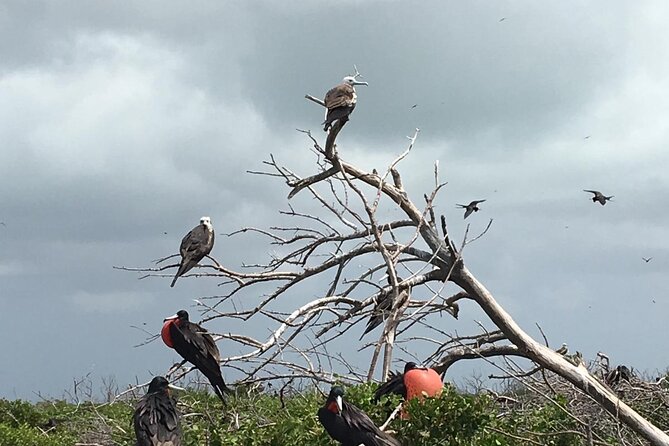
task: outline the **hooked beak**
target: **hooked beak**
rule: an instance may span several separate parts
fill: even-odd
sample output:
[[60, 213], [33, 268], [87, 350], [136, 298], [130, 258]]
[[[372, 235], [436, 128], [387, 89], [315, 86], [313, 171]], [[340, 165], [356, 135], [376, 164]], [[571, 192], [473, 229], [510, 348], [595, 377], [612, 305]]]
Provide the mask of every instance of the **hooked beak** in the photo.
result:
[[168, 384], [168, 388], [173, 389], [171, 390], [182, 391], [186, 391], [186, 389], [172, 384]]
[[164, 319], [163, 322], [168, 322], [166, 321], [177, 319], [178, 317], [178, 315], [176, 314], [173, 315]]
[[336, 399], [336, 403], [339, 411], [341, 414], [343, 407], [343, 401], [341, 396], [337, 396]]
[[364, 81], [355, 81], [354, 80], [353, 85], [363, 85], [368, 86], [368, 83]]

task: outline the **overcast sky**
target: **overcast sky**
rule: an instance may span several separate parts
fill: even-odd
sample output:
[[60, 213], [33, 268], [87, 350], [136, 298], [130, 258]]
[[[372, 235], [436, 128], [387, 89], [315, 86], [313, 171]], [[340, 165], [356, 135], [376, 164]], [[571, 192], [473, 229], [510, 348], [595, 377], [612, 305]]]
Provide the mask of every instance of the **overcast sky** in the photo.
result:
[[[263, 239], [227, 238], [221, 234], [248, 225], [267, 227], [287, 205], [285, 186], [279, 181], [247, 174], [272, 153], [302, 176], [315, 171], [307, 139], [294, 129], [311, 129], [321, 138], [322, 108], [302, 99], [305, 93], [322, 95], [356, 65], [371, 85], [358, 88], [358, 107], [338, 140], [341, 155], [367, 169], [383, 168], [403, 150], [415, 127], [422, 129], [413, 153], [400, 166], [408, 193], [419, 203], [432, 184], [432, 163], [439, 159], [442, 178], [449, 183], [435, 204], [457, 239], [464, 233], [462, 213], [454, 204], [485, 198], [480, 212], [467, 219], [475, 232], [494, 219], [490, 233], [466, 250], [466, 264], [523, 327], [536, 337], [538, 322], [556, 347], [565, 342], [591, 359], [601, 349], [617, 363], [652, 372], [669, 367], [669, 352], [660, 341], [668, 336], [669, 270], [669, 32], [666, 27], [669, 5], [663, 1], [524, 2], [444, 1], [121, 2], [4, 0], [0, 5], [0, 222], [0, 336], [5, 345], [0, 373], [0, 397], [35, 399], [35, 391], [59, 397], [75, 378], [90, 373], [96, 380], [113, 375], [121, 385], [164, 372], [178, 357], [159, 342], [133, 349], [145, 336], [131, 325], [158, 333], [163, 317], [192, 306], [192, 299], [220, 293], [216, 279], [183, 279], [171, 290], [168, 278], [137, 279], [137, 274], [112, 270], [113, 265], [148, 266], [153, 259], [176, 252], [182, 236], [204, 215], [210, 215], [218, 236], [213, 255], [231, 267], [266, 261], [271, 248]], [[448, 331], [462, 331], [484, 317], [465, 302], [459, 322], [444, 318]], [[582, 189], [598, 189], [616, 198], [604, 207], [592, 203]], [[314, 205], [305, 193], [291, 203], [304, 209]], [[249, 326], [240, 329], [267, 335], [267, 327]], [[218, 332], [228, 331], [214, 322], [208, 328]], [[465, 375], [472, 371], [460, 367], [453, 373]]]

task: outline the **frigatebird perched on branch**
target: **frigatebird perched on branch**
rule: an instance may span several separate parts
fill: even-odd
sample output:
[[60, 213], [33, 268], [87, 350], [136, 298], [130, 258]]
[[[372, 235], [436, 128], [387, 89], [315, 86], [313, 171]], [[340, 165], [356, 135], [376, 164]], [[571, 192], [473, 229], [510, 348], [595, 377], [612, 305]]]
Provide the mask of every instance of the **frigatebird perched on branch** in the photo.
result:
[[181, 431], [176, 403], [170, 394], [170, 389], [184, 390], [172, 385], [163, 376], [156, 376], [151, 381], [146, 395], [137, 403], [133, 417], [133, 422], [138, 446], [182, 446]]
[[[379, 294], [366, 328], [360, 338], [361, 339], [368, 333], [383, 323], [393, 306], [394, 302], [392, 288], [389, 291]], [[410, 289], [403, 289], [398, 291], [398, 305], [402, 305], [406, 299], [410, 297]], [[388, 284], [391, 285], [390, 276], [387, 276]], [[398, 283], [402, 281], [398, 276], [397, 281]]]
[[344, 446], [401, 446], [400, 442], [388, 434], [381, 431], [367, 415], [357, 407], [343, 400], [344, 390], [338, 386], [333, 386], [325, 403], [318, 411], [318, 417], [320, 422], [331, 437], [339, 442]]
[[223, 379], [220, 367], [220, 352], [213, 339], [206, 329], [195, 323], [189, 321], [189, 313], [185, 310], [180, 310], [174, 315], [165, 319], [165, 323], [161, 331], [161, 337], [167, 346], [174, 349], [181, 356], [196, 367], [211, 383], [217, 396], [225, 403], [224, 393], [230, 392]]
[[594, 202], [599, 202], [602, 206], [606, 204], [607, 201], [611, 200], [614, 196], [607, 196], [603, 195], [600, 191], [592, 190], [582, 190], [585, 192], [591, 193], [595, 195], [590, 199]]
[[173, 287], [179, 277], [185, 274], [198, 264], [201, 260], [211, 252], [214, 244], [214, 230], [212, 226], [210, 217], [203, 216], [200, 220], [200, 224], [191, 230], [182, 240], [180, 247], [180, 254], [182, 258], [179, 268], [170, 286]]
[[392, 393], [400, 395], [407, 401], [415, 397], [434, 396], [439, 395], [443, 388], [443, 383], [439, 374], [433, 369], [425, 367], [419, 367], [415, 362], [406, 362], [403, 373], [396, 372], [391, 374], [390, 378], [377, 389], [374, 394], [373, 401], [378, 402], [382, 396], [387, 395]]
[[349, 116], [353, 111], [357, 102], [357, 96], [354, 85], [363, 85], [368, 86], [367, 82], [358, 81], [357, 78], [361, 76], [356, 69], [356, 73], [352, 76], [347, 76], [343, 78], [342, 82], [328, 91], [325, 96], [324, 103], [327, 109], [325, 121], [323, 123], [325, 131], [328, 131], [334, 121], [339, 120], [347, 121]]
[[457, 205], [458, 207], [466, 209], [464, 216], [464, 220], [465, 219], [474, 212], [478, 212], [480, 209], [477, 204], [487, 201], [485, 199], [483, 200], [477, 200], [473, 201], [466, 205], [458, 204]]

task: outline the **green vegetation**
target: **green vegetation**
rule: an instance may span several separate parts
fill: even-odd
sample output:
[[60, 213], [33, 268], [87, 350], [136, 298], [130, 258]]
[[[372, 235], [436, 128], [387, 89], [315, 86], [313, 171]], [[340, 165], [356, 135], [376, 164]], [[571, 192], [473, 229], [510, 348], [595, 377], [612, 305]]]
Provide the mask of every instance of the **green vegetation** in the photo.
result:
[[[585, 444], [578, 425], [568, 414], [551, 401], [521, 411], [501, 405], [487, 394], [469, 395], [460, 393], [447, 385], [442, 397], [421, 402], [414, 400], [405, 408], [409, 419], [395, 418], [389, 426], [404, 445], [425, 446], [452, 445], [514, 446], [532, 440], [535, 444], [565, 446]], [[216, 398], [203, 392], [189, 391], [179, 397], [185, 441], [188, 446], [245, 445], [334, 445], [317, 421], [316, 412], [325, 398], [314, 389], [282, 396], [265, 393], [251, 393], [231, 399], [225, 411]], [[134, 405], [130, 401], [102, 404], [85, 403], [77, 405], [59, 401], [31, 404], [27, 402], [0, 400], [0, 446], [72, 446], [76, 443], [131, 446], [135, 443], [131, 420]], [[389, 398], [376, 406], [369, 401], [376, 386], [365, 384], [347, 388], [347, 399], [367, 412], [378, 425], [382, 424], [399, 401], [398, 397]], [[555, 402], [564, 405], [567, 399], [559, 396]]]

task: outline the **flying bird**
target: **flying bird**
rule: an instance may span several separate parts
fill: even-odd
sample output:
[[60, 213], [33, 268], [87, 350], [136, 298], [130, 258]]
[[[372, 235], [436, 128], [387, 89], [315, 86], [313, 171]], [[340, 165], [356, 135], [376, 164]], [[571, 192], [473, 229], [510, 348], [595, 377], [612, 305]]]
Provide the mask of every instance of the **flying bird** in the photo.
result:
[[363, 85], [368, 86], [367, 82], [358, 81], [355, 76], [348, 76], [344, 77], [342, 82], [328, 91], [325, 96], [324, 102], [327, 109], [325, 121], [323, 123], [325, 132], [330, 129], [334, 121], [341, 120], [344, 122], [348, 121], [348, 117], [353, 111], [356, 105], [357, 99], [357, 94], [354, 85]]
[[415, 109], [418, 105], [419, 104], [415, 104], [410, 107], [411, 109]]
[[646, 263], [650, 262], [652, 259], [652, 257], [647, 258], [643, 257], [642, 256], [642, 260]]
[[474, 212], [478, 212], [480, 209], [477, 204], [487, 201], [485, 199], [483, 200], [477, 200], [473, 201], [467, 205], [457, 204], [458, 207], [466, 209], [464, 216], [464, 220], [465, 219]]
[[426, 395], [431, 397], [439, 395], [443, 389], [443, 383], [440, 375], [434, 369], [425, 367], [419, 367], [415, 362], [406, 362], [403, 373], [396, 372], [392, 373], [388, 380], [377, 388], [374, 394], [373, 401], [377, 402], [384, 396], [393, 393], [401, 396], [407, 401], [416, 397], [422, 398]]
[[615, 196], [607, 196], [603, 195], [600, 191], [592, 190], [582, 190], [585, 192], [591, 193], [595, 195], [591, 198], [593, 202], [599, 202], [602, 206], [606, 204], [607, 200], [608, 201]]
[[184, 390], [172, 385], [163, 376], [156, 376], [151, 381], [146, 395], [137, 403], [133, 417], [133, 422], [138, 446], [182, 446], [181, 431], [176, 403], [170, 394], [170, 389]]
[[402, 446], [399, 441], [379, 429], [369, 417], [361, 409], [343, 400], [345, 390], [338, 386], [333, 386], [325, 403], [318, 411], [318, 417], [320, 422], [331, 437], [339, 442], [344, 446]]
[[224, 393], [230, 392], [223, 379], [220, 367], [220, 352], [213, 339], [206, 329], [195, 323], [189, 321], [189, 313], [185, 310], [180, 310], [174, 315], [165, 319], [161, 334], [164, 343], [169, 347], [174, 349], [181, 356], [196, 367], [211, 383], [217, 396], [225, 403]]
[[211, 252], [214, 244], [214, 230], [212, 226], [210, 217], [203, 216], [200, 220], [200, 224], [191, 230], [182, 240], [180, 247], [180, 254], [182, 258], [179, 268], [170, 286], [173, 287], [179, 277], [185, 274], [198, 264], [201, 260]]
[[505, 21], [506, 19], [506, 17], [503, 17], [499, 19], [499, 22]]

